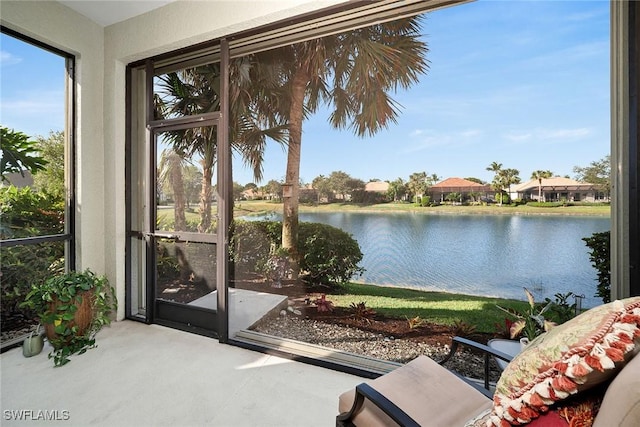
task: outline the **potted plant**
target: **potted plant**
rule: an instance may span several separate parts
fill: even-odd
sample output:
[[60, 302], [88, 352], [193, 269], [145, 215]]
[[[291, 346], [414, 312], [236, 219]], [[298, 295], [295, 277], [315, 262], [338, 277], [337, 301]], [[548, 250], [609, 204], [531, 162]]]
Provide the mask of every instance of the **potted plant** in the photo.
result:
[[510, 330], [510, 338], [514, 339], [522, 335], [525, 339], [525, 343], [531, 341], [539, 335], [549, 330], [557, 324], [545, 319], [544, 314], [554, 303], [550, 300], [542, 308], [538, 308], [535, 302], [533, 294], [526, 288], [524, 289], [528, 302], [528, 308], [522, 312], [519, 312], [514, 309], [497, 306], [498, 308], [515, 317], [515, 321], [511, 323]]
[[49, 358], [54, 358], [54, 366], [62, 366], [70, 361], [69, 356], [84, 353], [89, 349], [95, 347], [95, 334], [105, 325], [110, 324], [111, 320], [109, 316], [117, 307], [117, 303], [114, 289], [110, 286], [106, 277], [97, 275], [89, 270], [82, 272], [74, 271], [50, 277], [43, 283], [33, 285], [31, 290], [26, 296], [24, 305], [34, 310], [45, 330], [47, 338], [53, 347], [53, 351], [49, 354]]

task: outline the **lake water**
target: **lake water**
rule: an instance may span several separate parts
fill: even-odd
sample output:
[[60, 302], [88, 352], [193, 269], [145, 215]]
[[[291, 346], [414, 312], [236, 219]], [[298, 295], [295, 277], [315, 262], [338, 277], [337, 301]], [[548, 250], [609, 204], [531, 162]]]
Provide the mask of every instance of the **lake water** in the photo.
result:
[[610, 229], [610, 219], [601, 217], [499, 215], [440, 215], [401, 213], [368, 213], [336, 212], [332, 213], [300, 213], [300, 221], [325, 223], [342, 229], [351, 234], [358, 242], [364, 255], [361, 265], [367, 270], [357, 281], [375, 284], [408, 287], [427, 290], [524, 299], [523, 286], [532, 291], [537, 301], [543, 301], [545, 297], [554, 298], [554, 294], [571, 292], [584, 295], [583, 306], [591, 307], [602, 302], [595, 296], [597, 283], [596, 271], [589, 260], [588, 248], [582, 238]]

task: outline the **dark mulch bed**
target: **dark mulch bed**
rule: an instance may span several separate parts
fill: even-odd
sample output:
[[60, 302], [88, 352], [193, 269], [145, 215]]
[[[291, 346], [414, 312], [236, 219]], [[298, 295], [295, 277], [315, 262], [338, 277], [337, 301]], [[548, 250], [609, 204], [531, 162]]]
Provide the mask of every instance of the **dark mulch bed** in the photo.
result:
[[285, 281], [280, 288], [273, 287], [256, 277], [251, 280], [236, 281], [236, 287], [253, 291], [274, 293], [288, 296], [294, 306], [302, 312], [302, 317], [318, 321], [356, 328], [398, 339], [402, 338], [434, 345], [450, 345], [454, 336], [464, 336], [477, 342], [486, 343], [489, 339], [496, 338], [495, 334], [463, 331], [458, 330], [454, 327], [426, 322], [418, 327], [410, 327], [409, 320], [388, 317], [378, 313], [366, 317], [354, 315], [354, 309], [342, 307], [335, 307], [332, 311], [326, 312], [318, 311], [317, 307], [311, 303], [322, 294], [330, 294], [330, 288], [320, 285], [310, 285], [303, 282], [294, 283]]

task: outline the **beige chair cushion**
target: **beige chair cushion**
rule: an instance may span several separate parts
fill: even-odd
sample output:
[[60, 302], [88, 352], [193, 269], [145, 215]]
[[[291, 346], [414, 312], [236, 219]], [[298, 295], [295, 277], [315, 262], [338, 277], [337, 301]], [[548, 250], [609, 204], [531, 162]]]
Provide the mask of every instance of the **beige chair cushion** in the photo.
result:
[[[399, 407], [421, 425], [439, 427], [463, 426], [467, 420], [492, 406], [491, 400], [449, 371], [426, 356], [420, 356], [407, 364], [370, 382], [371, 386]], [[391, 419], [365, 398], [363, 408], [352, 421], [355, 425], [371, 427], [378, 426], [390, 426], [394, 425]], [[350, 411], [356, 391], [352, 390], [341, 395], [339, 399], [339, 413]]]
[[607, 390], [593, 427], [608, 427], [612, 426], [625, 427], [636, 427], [640, 426], [640, 353], [633, 358], [615, 378], [609, 386]]

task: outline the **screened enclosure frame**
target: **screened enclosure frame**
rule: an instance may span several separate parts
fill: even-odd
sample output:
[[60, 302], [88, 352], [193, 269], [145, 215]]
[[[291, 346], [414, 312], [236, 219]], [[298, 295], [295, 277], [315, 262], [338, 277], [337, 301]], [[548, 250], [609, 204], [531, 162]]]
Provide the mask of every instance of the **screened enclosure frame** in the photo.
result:
[[64, 233], [31, 237], [0, 240], [0, 247], [11, 247], [21, 245], [33, 245], [48, 242], [65, 241], [65, 267], [67, 271], [75, 268], [75, 164], [75, 128], [76, 124], [75, 81], [75, 56], [57, 48], [8, 28], [0, 25], [0, 32], [64, 58], [66, 71], [65, 82], [65, 166], [64, 164], [66, 193], [65, 204], [65, 216]]
[[[612, 164], [612, 178], [618, 180], [614, 197], [625, 202], [618, 202], [618, 211], [625, 210], [617, 217], [612, 216], [612, 235], [619, 237], [612, 242], [613, 275], [620, 283], [614, 294], [627, 293], [640, 294], [638, 280], [639, 250], [629, 242], [629, 233], [633, 234], [631, 242], [637, 241], [638, 233], [638, 146], [638, 89], [637, 85], [638, 71], [638, 59], [637, 24], [640, 7], [632, 3], [611, 2], [612, 84], [612, 123], [618, 122], [617, 132], [612, 129]], [[219, 125], [225, 130], [224, 135], [228, 139], [228, 67], [230, 59], [375, 23], [387, 21], [465, 2], [453, 0], [448, 1], [370, 2], [351, 2], [347, 5], [329, 8], [228, 36], [224, 39], [212, 41], [162, 54], [150, 59], [153, 63], [156, 71], [172, 70], [179, 65], [193, 66], [219, 57], [224, 76], [221, 89], [223, 95]], [[224, 260], [225, 271], [220, 273], [220, 288], [225, 290], [219, 294], [218, 303], [221, 342], [229, 341], [240, 346], [254, 347], [228, 338], [228, 297], [227, 290], [229, 275], [228, 254], [228, 226], [232, 217], [232, 195], [231, 152], [229, 141], [225, 141], [225, 149], [220, 151], [218, 175], [218, 190], [223, 204], [219, 208], [225, 227], [218, 230], [222, 233], [219, 247], [218, 260]], [[128, 100], [126, 108], [132, 109], [130, 104], [131, 84], [130, 71], [145, 64], [144, 60], [128, 65], [127, 79]], [[127, 120], [131, 122], [131, 110], [127, 114]], [[132, 139], [128, 129], [128, 140]], [[130, 200], [128, 191], [127, 208]]]

